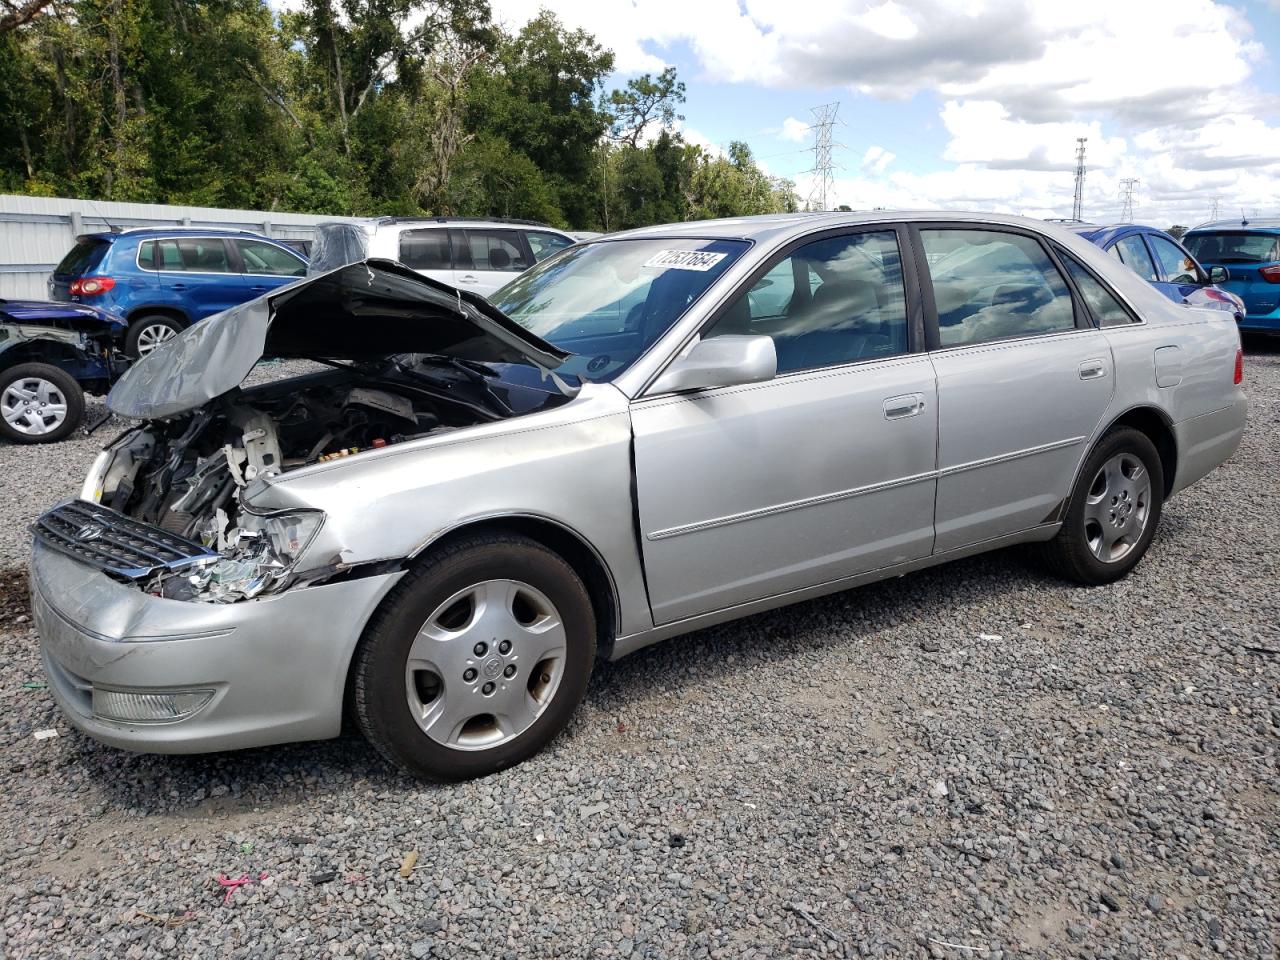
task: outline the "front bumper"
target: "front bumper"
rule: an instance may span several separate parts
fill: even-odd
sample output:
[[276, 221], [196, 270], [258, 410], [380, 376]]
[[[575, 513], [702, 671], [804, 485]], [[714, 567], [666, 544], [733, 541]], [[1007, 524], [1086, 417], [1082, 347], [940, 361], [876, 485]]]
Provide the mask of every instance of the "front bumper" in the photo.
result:
[[[31, 604], [51, 693], [72, 724], [102, 742], [125, 749], [159, 753], [199, 753], [332, 737], [340, 731], [347, 669], [357, 641], [371, 613], [402, 573], [396, 572], [285, 592], [273, 596], [231, 604], [185, 602], [149, 596], [80, 562], [35, 543], [30, 570]], [[214, 697], [191, 717], [168, 722], [124, 723], [93, 716], [92, 687], [144, 692], [202, 688], [215, 690]]]

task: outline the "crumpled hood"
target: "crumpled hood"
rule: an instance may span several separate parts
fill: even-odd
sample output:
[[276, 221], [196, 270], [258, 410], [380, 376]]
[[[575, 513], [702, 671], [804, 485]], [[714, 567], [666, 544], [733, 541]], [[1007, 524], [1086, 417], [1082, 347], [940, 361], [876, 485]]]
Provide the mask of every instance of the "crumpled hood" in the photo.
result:
[[167, 418], [193, 410], [240, 385], [261, 358], [321, 358], [345, 361], [373, 360], [399, 353], [426, 353], [484, 362], [530, 363], [549, 372], [570, 355], [529, 332], [476, 294], [442, 284], [389, 260], [368, 260], [300, 281], [196, 323], [134, 365], [111, 390], [107, 404], [117, 415], [137, 419]]

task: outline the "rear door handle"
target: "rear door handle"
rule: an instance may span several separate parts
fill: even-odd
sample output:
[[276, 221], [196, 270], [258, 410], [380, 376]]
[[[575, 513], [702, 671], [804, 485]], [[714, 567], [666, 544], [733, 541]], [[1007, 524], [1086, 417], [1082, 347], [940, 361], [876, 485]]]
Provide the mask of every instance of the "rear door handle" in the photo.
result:
[[1080, 364], [1079, 371], [1080, 379], [1085, 380], [1099, 379], [1106, 376], [1107, 372], [1107, 368], [1105, 362], [1101, 359], [1091, 359]]
[[183, 290], [187, 289], [187, 285], [183, 283], [170, 283], [170, 289], [177, 290]]
[[923, 412], [925, 408], [925, 402], [923, 394], [915, 393], [888, 398], [883, 401], [883, 407], [884, 415], [887, 420], [897, 419], [915, 416]]
[[479, 282], [475, 276], [469, 275], [464, 275], [459, 278], [459, 282], [464, 283], [469, 283], [473, 284]]
[[264, 291], [271, 289], [266, 285], [254, 285], [249, 288], [254, 291]]

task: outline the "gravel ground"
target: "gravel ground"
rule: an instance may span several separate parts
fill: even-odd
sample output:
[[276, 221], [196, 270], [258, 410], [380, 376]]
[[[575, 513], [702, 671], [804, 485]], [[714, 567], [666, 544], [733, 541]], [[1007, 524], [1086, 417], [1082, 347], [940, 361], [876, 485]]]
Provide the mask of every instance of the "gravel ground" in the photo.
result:
[[[1168, 505], [1153, 551], [1126, 582], [1102, 589], [1069, 588], [1026, 567], [1016, 552], [974, 559], [696, 634], [599, 668], [572, 728], [542, 755], [507, 773], [456, 787], [425, 786], [392, 773], [357, 739], [196, 758], [128, 756], [73, 733], [38, 683], [42, 678], [18, 570], [0, 576], [0, 957], [737, 957], [807, 956], [980, 957], [1275, 957], [1280, 918], [1280, 610], [1279, 349], [1260, 346], [1247, 359], [1252, 428], [1232, 462]], [[0, 448], [4, 559], [22, 560], [25, 523], [57, 495], [74, 492], [98, 442], [78, 440], [42, 450]], [[257, 880], [224, 895], [217, 875]]]

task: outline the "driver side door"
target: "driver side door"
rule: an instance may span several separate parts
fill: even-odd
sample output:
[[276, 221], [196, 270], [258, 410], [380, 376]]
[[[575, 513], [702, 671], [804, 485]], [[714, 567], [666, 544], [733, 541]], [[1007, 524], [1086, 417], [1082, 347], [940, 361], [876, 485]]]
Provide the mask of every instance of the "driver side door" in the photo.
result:
[[774, 340], [779, 362], [777, 377], [766, 382], [645, 396], [632, 405], [636, 482], [642, 545], [654, 622], [661, 625], [930, 555], [932, 547], [937, 435], [935, 373], [910, 329], [917, 293], [905, 279], [898, 230], [883, 227], [825, 237], [793, 248], [758, 270], [702, 334], [769, 334]]

